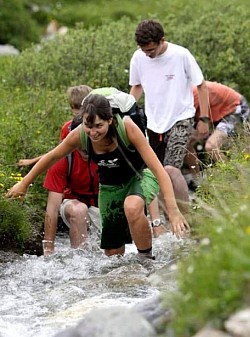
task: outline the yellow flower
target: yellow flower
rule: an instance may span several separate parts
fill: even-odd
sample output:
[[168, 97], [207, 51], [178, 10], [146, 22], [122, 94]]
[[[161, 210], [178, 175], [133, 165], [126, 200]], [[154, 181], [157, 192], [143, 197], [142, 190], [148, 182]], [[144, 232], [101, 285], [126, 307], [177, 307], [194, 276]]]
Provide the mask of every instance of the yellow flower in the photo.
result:
[[250, 234], [250, 224], [246, 229], [246, 232], [249, 236]]
[[12, 178], [17, 181], [20, 181], [24, 178], [20, 177], [19, 177], [15, 176], [17, 177]]
[[245, 153], [244, 155], [243, 155], [245, 160], [248, 160], [250, 158], [250, 154]]

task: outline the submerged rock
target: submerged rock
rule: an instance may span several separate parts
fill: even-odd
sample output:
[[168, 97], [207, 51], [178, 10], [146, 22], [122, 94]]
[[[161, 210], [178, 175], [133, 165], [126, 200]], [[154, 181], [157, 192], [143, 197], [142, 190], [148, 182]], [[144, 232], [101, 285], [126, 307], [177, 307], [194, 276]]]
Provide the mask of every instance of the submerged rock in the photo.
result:
[[234, 336], [241, 337], [249, 337], [250, 335], [250, 308], [248, 308], [244, 310], [241, 310], [237, 312], [231, 316], [229, 318], [225, 323], [225, 326], [226, 330]]
[[10, 251], [6, 252], [7, 251], [0, 250], [0, 263], [3, 263], [12, 262], [16, 260], [20, 259], [20, 255], [14, 252]]
[[201, 330], [198, 333], [193, 336], [194, 337], [231, 337], [231, 336], [219, 330], [218, 330], [211, 328], [205, 328]]
[[163, 327], [169, 322], [170, 322], [172, 316], [172, 312], [171, 310], [164, 307], [162, 303], [162, 300], [160, 295], [158, 295], [135, 304], [132, 310], [140, 314], [146, 319], [147, 319], [150, 324], [155, 328], [157, 332], [162, 331], [162, 327]]
[[154, 329], [147, 320], [138, 313], [128, 308], [122, 306], [116, 307], [98, 309], [94, 309], [84, 317], [76, 327], [68, 329], [55, 335], [55, 337], [129, 337], [157, 337], [156, 333]]

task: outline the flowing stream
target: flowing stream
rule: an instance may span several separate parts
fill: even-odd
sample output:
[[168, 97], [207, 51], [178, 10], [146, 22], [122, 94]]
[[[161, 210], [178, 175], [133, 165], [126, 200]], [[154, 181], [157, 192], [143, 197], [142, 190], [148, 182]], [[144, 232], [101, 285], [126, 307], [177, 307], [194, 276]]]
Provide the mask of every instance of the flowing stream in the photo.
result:
[[173, 291], [176, 286], [173, 274], [175, 263], [181, 255], [188, 253], [190, 243], [190, 239], [177, 240], [171, 233], [167, 233], [154, 240], [153, 246], [156, 260], [143, 264], [139, 262], [136, 256], [136, 247], [132, 244], [126, 246], [126, 254], [122, 257], [106, 257], [100, 249], [98, 239], [90, 238], [88, 249], [84, 250], [76, 250], [70, 249], [68, 236], [62, 235], [57, 237], [56, 254], [46, 257], [42, 256], [26, 255], [21, 257], [15, 261], [0, 265], [0, 337], [52, 337], [58, 332], [68, 327], [73, 326], [92, 308], [118, 305], [131, 306], [162, 291]]

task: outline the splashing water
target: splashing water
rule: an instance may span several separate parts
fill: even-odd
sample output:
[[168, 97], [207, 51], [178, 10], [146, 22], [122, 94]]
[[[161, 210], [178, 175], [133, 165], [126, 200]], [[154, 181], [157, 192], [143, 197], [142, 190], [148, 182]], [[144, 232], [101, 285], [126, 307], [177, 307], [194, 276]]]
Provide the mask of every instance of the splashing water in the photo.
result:
[[136, 254], [136, 247], [132, 244], [126, 246], [126, 254], [122, 257], [113, 256], [109, 258], [96, 246], [90, 244], [87, 250], [74, 250], [69, 248], [69, 238], [62, 236], [57, 238], [57, 249], [55, 254], [49, 257], [25, 255], [16, 261], [0, 265], [0, 337], [51, 337], [61, 330], [74, 325], [88, 312], [93, 308], [119, 305], [131, 306], [166, 289], [170, 290], [175, 289], [175, 281], [169, 268], [166, 273], [165, 267], [171, 265], [180, 257], [177, 248], [184, 254], [188, 252], [189, 239], [178, 240], [168, 232], [153, 241], [155, 260], [146, 265], [139, 263]]

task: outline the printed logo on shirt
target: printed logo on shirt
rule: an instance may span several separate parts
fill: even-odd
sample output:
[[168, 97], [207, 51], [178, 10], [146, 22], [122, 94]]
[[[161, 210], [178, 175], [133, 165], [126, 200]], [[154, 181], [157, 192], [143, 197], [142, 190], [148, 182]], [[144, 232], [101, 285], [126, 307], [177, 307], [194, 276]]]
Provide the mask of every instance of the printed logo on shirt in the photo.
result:
[[105, 161], [106, 160], [102, 160], [98, 162], [98, 166], [101, 166], [110, 168], [119, 167], [119, 165], [117, 161], [118, 161], [118, 158], [114, 158], [116, 159]]
[[175, 75], [173, 74], [168, 74], [170, 75], [165, 75], [167, 81], [174, 79]]

